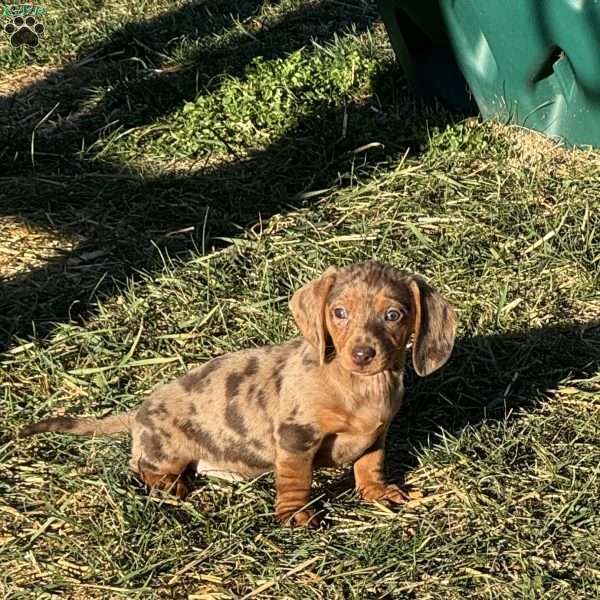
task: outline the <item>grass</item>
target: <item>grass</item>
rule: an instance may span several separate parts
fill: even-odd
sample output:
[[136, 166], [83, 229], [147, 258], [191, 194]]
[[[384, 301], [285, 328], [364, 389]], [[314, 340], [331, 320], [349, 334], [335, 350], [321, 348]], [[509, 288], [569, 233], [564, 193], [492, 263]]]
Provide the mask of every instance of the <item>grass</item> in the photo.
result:
[[[297, 51], [282, 59], [265, 60], [261, 57], [255, 58], [246, 70], [244, 79], [224, 76], [221, 83], [208, 93], [185, 104], [182, 109], [157, 124], [132, 131], [135, 136], [131, 143], [125, 145], [125, 155], [144, 153], [144, 162], [152, 155], [164, 160], [166, 151], [173, 157], [182, 160], [201, 157], [207, 154], [231, 156], [237, 158], [267, 147], [295, 126], [303, 118], [309, 117], [316, 109], [327, 109], [367, 91], [377, 67], [376, 56], [377, 48], [368, 34], [361, 36], [346, 36], [332, 44]], [[120, 132], [116, 137], [121, 141], [126, 135]]]
[[[14, 90], [0, 100], [4, 131], [1, 212], [11, 248], [32, 238], [17, 273], [7, 268], [2, 281], [0, 384], [0, 589], [6, 598], [239, 598], [251, 594], [259, 598], [592, 598], [600, 595], [600, 470], [600, 295], [600, 153], [562, 150], [538, 135], [492, 123], [484, 124], [420, 105], [405, 88], [371, 5], [359, 3], [180, 3], [147, 2], [128, 14], [118, 1], [77, 5], [58, 2], [38, 57], [4, 51], [5, 83]], [[133, 406], [156, 385], [215, 355], [296, 335], [285, 304], [293, 290], [331, 264], [345, 264], [373, 256], [427, 276], [457, 308], [461, 326], [454, 355], [443, 371], [423, 380], [408, 372], [409, 401], [390, 432], [389, 472], [426, 493], [398, 513], [357, 501], [347, 471], [320, 472], [313, 491], [329, 515], [330, 528], [317, 533], [277, 528], [272, 521], [273, 478], [238, 484], [201, 480], [185, 503], [146, 495], [127, 471], [128, 440], [49, 436], [17, 441], [17, 428], [33, 419], [62, 412], [99, 415]]]

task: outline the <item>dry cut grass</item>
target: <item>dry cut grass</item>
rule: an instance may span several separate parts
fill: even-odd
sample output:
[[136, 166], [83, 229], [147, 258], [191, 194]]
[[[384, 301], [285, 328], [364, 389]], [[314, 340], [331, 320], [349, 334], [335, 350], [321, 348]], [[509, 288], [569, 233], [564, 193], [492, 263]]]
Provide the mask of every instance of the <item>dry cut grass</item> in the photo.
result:
[[[1, 282], [0, 420], [0, 589], [6, 598], [419, 598], [592, 598], [600, 596], [600, 400], [600, 154], [561, 149], [534, 134], [496, 124], [480, 124], [420, 106], [404, 89], [371, 6], [365, 4], [293, 3], [259, 6], [239, 1], [224, 11], [209, 2], [168, 9], [156, 1], [152, 15], [120, 30], [129, 17], [118, 11], [108, 33], [90, 16], [85, 19], [102, 51], [92, 95], [63, 61], [62, 105], [39, 138], [32, 172], [27, 127], [56, 100], [29, 88], [12, 119], [25, 132], [2, 150], [13, 162], [1, 204], [12, 249], [27, 253], [20, 231], [40, 236], [47, 258], [11, 256], [9, 277]], [[273, 483], [271, 475], [243, 484], [200, 479], [186, 502], [148, 496], [127, 470], [128, 440], [50, 436], [19, 441], [15, 432], [28, 421], [62, 412], [101, 415], [135, 406], [154, 386], [217, 354], [296, 336], [286, 305], [291, 292], [332, 264], [376, 258], [423, 274], [455, 305], [461, 323], [452, 360], [438, 373], [422, 380], [408, 371], [408, 401], [391, 430], [388, 457], [389, 477], [405, 480], [425, 494], [397, 512], [357, 501], [347, 471], [321, 472], [312, 491], [329, 516], [329, 528], [316, 533], [277, 528], [272, 521]], [[219, 144], [189, 136], [183, 106], [208, 131], [226, 132], [221, 91], [236, 99], [240, 92], [240, 125]], [[86, 48], [75, 34], [53, 41], [59, 56], [86, 58]], [[286, 120], [269, 120], [270, 96], [280, 81]], [[185, 171], [173, 168], [171, 155], [187, 154], [210, 165]], [[344, 60], [368, 66], [369, 78], [345, 79]], [[292, 75], [318, 74], [314, 95]], [[151, 69], [186, 65], [165, 79]], [[149, 114], [138, 99], [151, 92], [155, 101]], [[256, 140], [241, 125], [261, 129]]]

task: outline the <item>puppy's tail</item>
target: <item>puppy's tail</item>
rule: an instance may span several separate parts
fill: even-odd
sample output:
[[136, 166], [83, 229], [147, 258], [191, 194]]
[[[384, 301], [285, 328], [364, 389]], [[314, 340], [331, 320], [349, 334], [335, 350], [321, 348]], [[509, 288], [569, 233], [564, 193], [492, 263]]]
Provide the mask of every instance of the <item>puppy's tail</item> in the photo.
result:
[[101, 419], [91, 418], [80, 418], [64, 416], [53, 417], [32, 424], [24, 428], [20, 432], [20, 437], [25, 437], [45, 432], [54, 432], [69, 433], [79, 435], [113, 435], [131, 430], [132, 423], [138, 410], [133, 410], [127, 412], [109, 416]]

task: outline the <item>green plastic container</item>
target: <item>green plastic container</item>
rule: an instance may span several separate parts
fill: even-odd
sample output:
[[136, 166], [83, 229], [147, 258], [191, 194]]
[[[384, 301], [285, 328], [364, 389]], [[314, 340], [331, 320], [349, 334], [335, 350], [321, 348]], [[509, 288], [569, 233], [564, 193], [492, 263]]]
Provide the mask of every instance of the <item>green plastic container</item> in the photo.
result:
[[419, 93], [426, 96], [436, 96], [458, 110], [468, 110], [473, 97], [484, 118], [497, 118], [539, 131], [570, 144], [600, 146], [600, 0], [378, 0], [380, 11], [396, 54], [409, 80]]

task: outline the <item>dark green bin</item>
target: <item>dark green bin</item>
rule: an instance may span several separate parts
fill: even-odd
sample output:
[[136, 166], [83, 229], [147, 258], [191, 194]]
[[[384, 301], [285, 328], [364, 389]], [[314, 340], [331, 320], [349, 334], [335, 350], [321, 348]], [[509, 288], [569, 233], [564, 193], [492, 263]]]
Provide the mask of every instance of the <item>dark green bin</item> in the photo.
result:
[[421, 95], [438, 97], [457, 110], [467, 110], [474, 98], [483, 118], [493, 117], [522, 125], [574, 145], [600, 146], [600, 0], [378, 0], [380, 11], [396, 54], [410, 82]]

